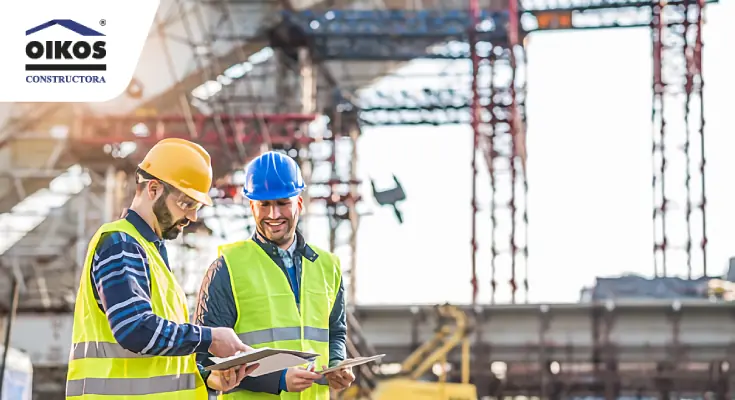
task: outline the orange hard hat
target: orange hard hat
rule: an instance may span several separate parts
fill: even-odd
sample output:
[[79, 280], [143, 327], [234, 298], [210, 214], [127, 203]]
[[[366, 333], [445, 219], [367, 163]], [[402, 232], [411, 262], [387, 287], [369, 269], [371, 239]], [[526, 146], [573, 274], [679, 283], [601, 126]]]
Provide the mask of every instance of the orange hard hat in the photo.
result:
[[208, 206], [212, 206], [213, 202], [208, 193], [211, 187], [213, 174], [211, 164], [211, 158], [207, 151], [201, 146], [188, 140], [177, 138], [167, 138], [156, 143], [148, 152], [138, 167], [149, 174], [176, 188], [193, 199]]

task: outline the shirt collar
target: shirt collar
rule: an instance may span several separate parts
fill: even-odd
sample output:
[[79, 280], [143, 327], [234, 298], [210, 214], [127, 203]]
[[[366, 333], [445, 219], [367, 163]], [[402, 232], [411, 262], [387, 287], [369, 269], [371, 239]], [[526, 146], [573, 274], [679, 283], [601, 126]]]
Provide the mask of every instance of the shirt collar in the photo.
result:
[[[289, 248], [288, 251], [292, 256], [296, 251], [309, 260], [313, 262], [317, 259], [318, 255], [305, 241], [305, 239], [301, 233], [296, 229], [296, 239]], [[278, 246], [273, 242], [261, 235], [256, 229], [251, 238], [262, 247], [270, 256], [278, 256]]]
[[293, 255], [298, 243], [298, 240], [294, 240], [287, 250], [288, 254], [289, 253], [292, 257]]
[[134, 226], [144, 239], [152, 243], [161, 244], [163, 241], [148, 224], [139, 214], [132, 210], [128, 210], [125, 219]]

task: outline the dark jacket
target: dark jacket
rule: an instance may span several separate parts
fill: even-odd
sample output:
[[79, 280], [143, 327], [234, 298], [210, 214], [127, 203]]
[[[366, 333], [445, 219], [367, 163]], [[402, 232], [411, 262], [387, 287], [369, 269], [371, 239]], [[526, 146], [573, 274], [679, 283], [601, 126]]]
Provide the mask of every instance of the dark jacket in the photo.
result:
[[[193, 321], [199, 325], [214, 327], [234, 327], [237, 320], [237, 311], [230, 281], [230, 277], [223, 256], [213, 262], [203, 280], [198, 297], [198, 302]], [[343, 282], [340, 283], [336, 299], [330, 314], [329, 341], [329, 363], [331, 367], [346, 358], [346, 335], [347, 331]], [[285, 390], [283, 380], [286, 371], [282, 371], [257, 377], [246, 377], [238, 387], [249, 391], [279, 394], [281, 390]], [[294, 258], [297, 278], [300, 281], [302, 264], [301, 256], [313, 261], [319, 256], [305, 241], [302, 235], [297, 231], [297, 241]], [[251, 239], [258, 243], [261, 247], [281, 269], [288, 277], [283, 261], [279, 255], [276, 245], [256, 233]], [[199, 353], [197, 359], [204, 367], [213, 364], [209, 359], [211, 355]], [[299, 281], [297, 287], [301, 286]]]

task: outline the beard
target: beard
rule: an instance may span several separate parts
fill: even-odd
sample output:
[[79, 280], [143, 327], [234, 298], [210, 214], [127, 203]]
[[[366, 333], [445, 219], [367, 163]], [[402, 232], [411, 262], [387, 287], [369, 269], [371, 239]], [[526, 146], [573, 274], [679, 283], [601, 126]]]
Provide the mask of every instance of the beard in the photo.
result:
[[157, 219], [162, 233], [162, 238], [165, 240], [172, 240], [176, 239], [187, 223], [187, 218], [184, 217], [176, 221], [173, 220], [173, 216], [165, 202], [165, 196], [161, 196], [153, 205], [153, 212]]
[[290, 244], [293, 239], [295, 231], [293, 221], [286, 219], [282, 219], [277, 222], [283, 222], [281, 226], [277, 227], [273, 227], [267, 223], [270, 222], [276, 222], [271, 220], [262, 220], [259, 225], [259, 231], [268, 240], [278, 245]]

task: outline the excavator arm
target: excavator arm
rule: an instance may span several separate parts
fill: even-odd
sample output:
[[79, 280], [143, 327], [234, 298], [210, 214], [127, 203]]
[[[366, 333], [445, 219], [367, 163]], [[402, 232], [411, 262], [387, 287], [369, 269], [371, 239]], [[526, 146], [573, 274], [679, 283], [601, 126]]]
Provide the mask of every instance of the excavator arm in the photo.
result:
[[460, 309], [454, 306], [448, 305], [442, 305], [435, 308], [438, 318], [438, 326], [433, 338], [419, 346], [402, 364], [401, 373], [408, 376], [413, 379], [418, 379], [430, 371], [434, 364], [438, 362], [445, 362], [448, 354], [458, 346], [466, 339], [470, 329], [470, 321], [466, 314]]

